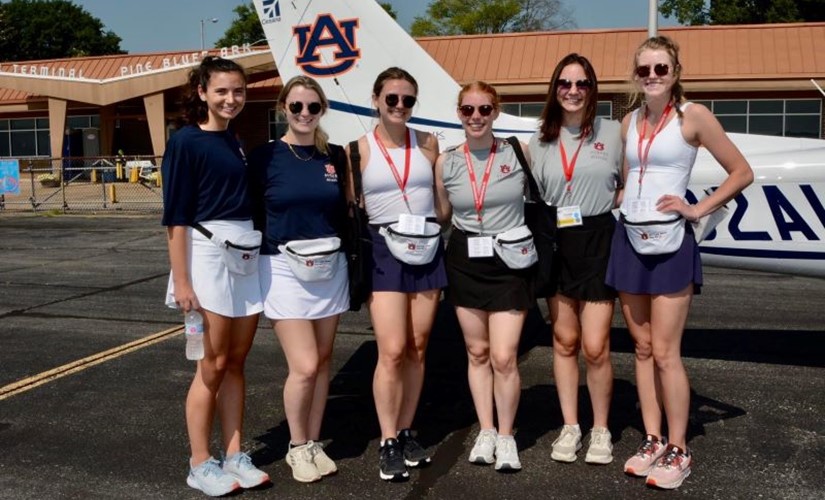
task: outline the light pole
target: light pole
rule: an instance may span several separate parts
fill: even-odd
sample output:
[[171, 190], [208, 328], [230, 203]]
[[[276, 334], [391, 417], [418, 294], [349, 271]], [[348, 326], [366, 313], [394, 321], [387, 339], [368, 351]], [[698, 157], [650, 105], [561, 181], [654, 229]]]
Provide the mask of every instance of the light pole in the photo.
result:
[[217, 23], [220, 19], [212, 17], [214, 18], [206, 19], [201, 19], [200, 22], [200, 31], [201, 51], [203, 51], [205, 47], [204, 40], [204, 26], [206, 22]]

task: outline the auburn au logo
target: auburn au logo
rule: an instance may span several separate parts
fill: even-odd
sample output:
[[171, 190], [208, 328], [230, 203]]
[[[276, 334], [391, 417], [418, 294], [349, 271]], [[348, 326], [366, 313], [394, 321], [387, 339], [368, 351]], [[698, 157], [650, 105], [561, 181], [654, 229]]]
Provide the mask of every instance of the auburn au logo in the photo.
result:
[[[299, 25], [293, 27], [293, 34], [297, 37], [299, 54], [296, 58], [296, 64], [307, 74], [314, 77], [326, 77], [337, 76], [351, 69], [360, 56], [360, 49], [356, 48], [355, 32], [359, 25], [359, 18], [337, 21], [329, 14], [320, 14], [312, 25]], [[321, 49], [327, 49], [322, 56]]]

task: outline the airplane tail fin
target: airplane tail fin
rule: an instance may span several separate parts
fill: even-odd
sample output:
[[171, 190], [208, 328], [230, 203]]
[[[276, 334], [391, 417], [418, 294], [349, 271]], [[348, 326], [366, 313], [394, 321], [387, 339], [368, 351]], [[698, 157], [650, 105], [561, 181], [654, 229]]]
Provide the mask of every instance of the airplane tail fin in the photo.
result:
[[[371, 98], [373, 81], [380, 72], [392, 66], [402, 67], [415, 77], [419, 86], [419, 103], [413, 111], [410, 126], [435, 133], [446, 145], [463, 141], [463, 132], [455, 112], [459, 84], [374, 0], [253, 0], [283, 82], [299, 74], [316, 78], [330, 102], [330, 110], [324, 118], [323, 126], [334, 143], [345, 143], [362, 135], [374, 126]], [[534, 132], [535, 124], [530, 121], [502, 114], [495, 127], [505, 126], [509, 133], [528, 134]]]

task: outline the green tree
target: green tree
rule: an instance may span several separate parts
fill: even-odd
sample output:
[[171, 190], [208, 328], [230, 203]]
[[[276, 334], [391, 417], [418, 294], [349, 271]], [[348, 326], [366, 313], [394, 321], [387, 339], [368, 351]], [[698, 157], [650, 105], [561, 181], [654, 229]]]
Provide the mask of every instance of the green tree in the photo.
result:
[[426, 17], [415, 17], [411, 27], [411, 33], [416, 36], [517, 32], [558, 29], [574, 26], [571, 15], [563, 6], [560, 0], [434, 0], [429, 5]]
[[67, 0], [11, 0], [0, 4], [0, 60], [9, 61], [18, 61], [113, 54], [125, 53], [120, 47], [121, 38], [110, 30], [105, 30], [103, 23], [82, 8]]
[[708, 3], [704, 0], [661, 0], [660, 5], [660, 11], [666, 18], [675, 17], [680, 23], [694, 25], [717, 24], [758, 24], [821, 21], [825, 20], [825, 0], [712, 0]]
[[242, 45], [245, 43], [256, 43], [266, 38], [260, 21], [253, 3], [239, 5], [233, 9], [237, 17], [233, 21], [222, 37], [216, 43], [216, 47], [229, 47], [233, 45]]
[[397, 19], [397, 13], [389, 2], [379, 2], [380, 6], [394, 19]]

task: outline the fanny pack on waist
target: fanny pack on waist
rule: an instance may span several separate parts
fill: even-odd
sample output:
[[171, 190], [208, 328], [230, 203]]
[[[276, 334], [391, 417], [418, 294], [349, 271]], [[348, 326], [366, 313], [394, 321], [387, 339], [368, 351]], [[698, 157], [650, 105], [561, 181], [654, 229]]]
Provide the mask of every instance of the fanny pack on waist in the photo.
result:
[[231, 241], [213, 233], [198, 222], [191, 226], [198, 231], [222, 250], [221, 254], [224, 262], [230, 272], [243, 275], [253, 274], [258, 269], [258, 259], [262, 242], [262, 232], [255, 230], [247, 231], [236, 236]]
[[337, 271], [339, 261], [338, 257], [341, 247], [341, 240], [337, 237], [322, 238], [305, 240], [293, 240], [277, 247], [284, 256], [289, 267], [298, 279], [305, 282], [313, 282], [330, 280]]

